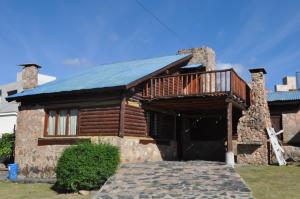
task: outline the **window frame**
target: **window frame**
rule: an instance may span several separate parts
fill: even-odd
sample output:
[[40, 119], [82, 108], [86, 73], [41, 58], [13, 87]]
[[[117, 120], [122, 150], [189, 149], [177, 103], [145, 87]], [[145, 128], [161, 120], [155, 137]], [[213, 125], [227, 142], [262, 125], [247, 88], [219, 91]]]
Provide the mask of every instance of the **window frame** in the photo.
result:
[[[44, 137], [77, 137], [79, 134], [79, 129], [80, 118], [79, 120], [80, 114], [80, 109], [77, 107], [71, 107], [73, 108], [67, 107], [69, 108], [49, 108], [45, 109], [45, 113], [44, 130]], [[70, 115], [70, 111], [74, 109], [76, 109], [78, 112], [77, 119], [76, 134], [74, 135], [69, 135], [69, 129]], [[63, 110], [67, 110], [66, 127], [66, 131], [64, 135], [60, 135], [59, 136], [58, 131], [59, 123], [58, 125], [59, 119], [59, 112]], [[54, 135], [50, 135], [49, 136], [48, 131], [49, 111], [55, 111], [56, 115], [55, 116], [55, 130]]]

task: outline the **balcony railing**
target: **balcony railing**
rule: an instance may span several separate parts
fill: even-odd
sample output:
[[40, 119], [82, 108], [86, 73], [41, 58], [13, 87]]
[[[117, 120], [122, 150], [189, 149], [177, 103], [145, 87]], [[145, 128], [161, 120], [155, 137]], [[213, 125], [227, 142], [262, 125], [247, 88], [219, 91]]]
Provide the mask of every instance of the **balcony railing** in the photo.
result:
[[167, 98], [172, 97], [187, 96], [212, 95], [231, 94], [239, 98], [244, 101], [246, 101], [247, 90], [249, 88], [245, 81], [237, 75], [237, 73], [232, 69], [226, 69], [228, 70], [223, 70], [203, 72], [192, 73], [172, 75], [166, 76], [156, 77], [151, 79], [147, 81], [143, 90], [143, 97], [146, 99]]

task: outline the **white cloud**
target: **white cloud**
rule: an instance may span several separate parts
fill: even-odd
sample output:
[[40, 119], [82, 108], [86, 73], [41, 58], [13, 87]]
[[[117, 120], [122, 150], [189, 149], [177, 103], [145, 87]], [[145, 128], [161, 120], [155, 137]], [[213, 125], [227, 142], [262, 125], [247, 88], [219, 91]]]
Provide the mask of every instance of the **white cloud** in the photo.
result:
[[246, 71], [246, 67], [245, 66], [241, 64], [225, 63], [220, 62], [218, 63], [217, 64], [217, 69], [221, 69], [220, 70], [224, 69], [228, 69], [233, 68], [237, 73], [241, 73], [241, 74], [245, 72]]
[[62, 61], [64, 62], [61, 62], [65, 65], [74, 66], [85, 66], [89, 65], [89, 61], [87, 59], [83, 58], [68, 58]]

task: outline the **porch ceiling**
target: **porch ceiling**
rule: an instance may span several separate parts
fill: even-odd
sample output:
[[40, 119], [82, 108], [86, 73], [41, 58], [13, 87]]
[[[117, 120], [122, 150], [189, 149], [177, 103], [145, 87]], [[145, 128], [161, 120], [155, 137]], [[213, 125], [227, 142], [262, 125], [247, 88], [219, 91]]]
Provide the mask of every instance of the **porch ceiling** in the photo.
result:
[[226, 101], [227, 97], [199, 97], [195, 98], [185, 98], [169, 99], [165, 99], [155, 100], [148, 102], [143, 103], [144, 108], [149, 109], [165, 110], [179, 112], [202, 111], [206, 111], [225, 110], [226, 108], [227, 103]]

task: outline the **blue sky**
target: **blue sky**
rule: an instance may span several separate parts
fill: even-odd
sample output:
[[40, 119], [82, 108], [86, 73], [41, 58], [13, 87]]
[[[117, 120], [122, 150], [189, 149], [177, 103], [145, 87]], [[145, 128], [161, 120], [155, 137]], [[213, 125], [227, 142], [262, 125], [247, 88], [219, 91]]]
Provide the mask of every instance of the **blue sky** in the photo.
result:
[[292, 75], [300, 69], [300, 1], [273, 1], [229, 0], [225, 1], [207, 0], [139, 0], [144, 6], [157, 16], [160, 20], [174, 31], [180, 38], [169, 31], [138, 5], [136, 0], [90, 0], [86, 1], [72, 0], [59, 1], [17, 0], [0, 0], [0, 65], [1, 69], [0, 84], [11, 82], [15, 80], [15, 75], [20, 69], [17, 64], [34, 62], [43, 66], [41, 73], [57, 76], [59, 78], [72, 74], [93, 66], [120, 61], [176, 54], [178, 49], [193, 47], [206, 46], [212, 47], [216, 51], [219, 68], [226, 66], [233, 66], [244, 78], [249, 79], [248, 68], [263, 66], [267, 69], [267, 86], [272, 89], [275, 83], [280, 83], [283, 76]]

